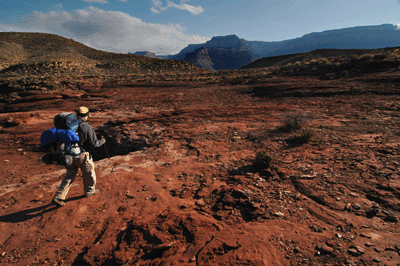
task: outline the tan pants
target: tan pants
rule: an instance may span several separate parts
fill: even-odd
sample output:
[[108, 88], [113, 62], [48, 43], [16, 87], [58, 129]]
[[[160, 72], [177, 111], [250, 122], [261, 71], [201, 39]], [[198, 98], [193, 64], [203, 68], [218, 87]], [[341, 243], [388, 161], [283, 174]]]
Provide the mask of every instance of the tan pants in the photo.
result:
[[84, 186], [84, 190], [85, 194], [91, 193], [95, 190], [96, 180], [95, 168], [92, 157], [88, 152], [83, 152], [80, 157], [73, 159], [73, 164], [70, 166], [66, 166], [66, 175], [63, 179], [59, 188], [54, 197], [56, 199], [65, 200], [66, 197], [71, 186], [74, 181], [79, 169], [81, 169], [82, 173]]

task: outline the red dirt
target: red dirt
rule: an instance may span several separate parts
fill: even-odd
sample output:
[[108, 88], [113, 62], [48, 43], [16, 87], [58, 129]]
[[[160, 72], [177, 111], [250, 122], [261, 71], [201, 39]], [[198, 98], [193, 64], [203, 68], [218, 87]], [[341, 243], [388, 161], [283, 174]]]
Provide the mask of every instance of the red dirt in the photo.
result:
[[[325, 81], [306, 77], [265, 79], [252, 86], [203, 85], [197, 84], [145, 87], [133, 83], [127, 86], [87, 87], [83, 95], [26, 98], [6, 105], [15, 112], [0, 113], [2, 123], [0, 145], [0, 265], [400, 265], [400, 229], [398, 221], [400, 204], [399, 164], [400, 160], [399, 71], [373, 76]], [[62, 111], [72, 111], [83, 104], [92, 110], [91, 124], [98, 132], [106, 135], [116, 180], [104, 149], [100, 148], [94, 154], [100, 194], [87, 198], [83, 197], [82, 179], [79, 175], [68, 196], [66, 206], [59, 208], [50, 203], [65, 173], [62, 166], [48, 166], [41, 162], [41, 154], [37, 152], [41, 132], [52, 126], [52, 116]], [[304, 126], [314, 131], [314, 136], [309, 143], [297, 144], [292, 141], [300, 132], [285, 132], [280, 129], [282, 121], [295, 114], [304, 118]], [[275, 154], [275, 160], [270, 169], [262, 170], [253, 165], [256, 152], [265, 148]]]

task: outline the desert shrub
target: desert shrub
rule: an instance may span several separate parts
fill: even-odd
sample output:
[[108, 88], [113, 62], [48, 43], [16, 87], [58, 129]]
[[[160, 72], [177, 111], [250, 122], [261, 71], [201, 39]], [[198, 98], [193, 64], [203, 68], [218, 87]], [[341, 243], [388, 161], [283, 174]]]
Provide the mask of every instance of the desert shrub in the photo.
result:
[[301, 133], [299, 138], [299, 142], [302, 143], [307, 143], [312, 139], [314, 135], [314, 131], [310, 129], [306, 129], [306, 128], [302, 130], [301, 129]]
[[400, 49], [397, 49], [392, 52], [392, 57], [397, 58], [400, 56]]
[[321, 58], [318, 60], [318, 64], [326, 64], [330, 63], [329, 59], [325, 58]]
[[301, 66], [301, 62], [299, 61], [297, 61], [293, 64], [297, 67], [300, 67]]
[[374, 55], [372, 54], [363, 54], [365, 55], [361, 55], [358, 59], [360, 61], [367, 61], [374, 58]]
[[335, 78], [335, 74], [333, 73], [328, 73], [325, 75], [325, 79], [327, 80], [331, 80]]
[[342, 71], [341, 75], [343, 76], [341, 77], [348, 77], [349, 76], [349, 72], [347, 70], [343, 70], [345, 71]]
[[280, 67], [281, 72], [283, 70], [288, 70], [292, 68], [292, 63], [289, 63], [285, 65]]
[[57, 86], [54, 84], [48, 84], [47, 86], [49, 90], [53, 90], [57, 89]]
[[381, 60], [383, 60], [387, 58], [389, 56], [387, 54], [382, 53], [374, 55], [374, 59]]
[[357, 62], [359, 59], [359, 57], [355, 55], [350, 55], [349, 59], [350, 59], [351, 62]]
[[292, 112], [283, 117], [282, 125], [279, 127], [283, 130], [288, 132], [296, 130], [301, 129], [303, 124], [305, 120], [305, 114], [301, 112]]
[[255, 161], [255, 165], [263, 169], [269, 168], [271, 164], [275, 159], [275, 158], [274, 154], [270, 152], [265, 150], [262, 150], [256, 153]]
[[309, 129], [302, 129], [300, 133], [300, 135], [295, 136], [287, 140], [288, 144], [293, 145], [301, 145], [307, 143], [312, 139], [314, 135], [314, 131], [313, 131]]

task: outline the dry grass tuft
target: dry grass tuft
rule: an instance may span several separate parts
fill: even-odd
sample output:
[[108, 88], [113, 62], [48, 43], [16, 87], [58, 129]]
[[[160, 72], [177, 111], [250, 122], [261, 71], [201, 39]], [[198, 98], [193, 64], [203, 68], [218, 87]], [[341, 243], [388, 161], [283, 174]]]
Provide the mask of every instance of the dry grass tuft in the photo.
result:
[[306, 114], [303, 112], [298, 112], [300, 111], [296, 112], [292, 112], [284, 116], [282, 120], [282, 124], [280, 127], [281, 130], [288, 132], [290, 132], [301, 129], [302, 128], [304, 123], [305, 123], [306, 118]]
[[275, 154], [265, 150], [262, 150], [256, 153], [255, 161], [255, 165], [263, 169], [265, 169], [269, 168], [271, 164], [275, 159]]

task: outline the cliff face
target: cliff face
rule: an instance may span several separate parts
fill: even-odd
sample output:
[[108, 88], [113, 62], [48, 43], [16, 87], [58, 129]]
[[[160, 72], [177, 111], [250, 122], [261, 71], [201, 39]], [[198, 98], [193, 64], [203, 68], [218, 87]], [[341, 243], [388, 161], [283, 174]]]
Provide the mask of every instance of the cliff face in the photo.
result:
[[193, 52], [187, 53], [183, 61], [186, 61], [193, 64], [194, 65], [202, 68], [208, 70], [215, 70], [213, 67], [213, 63], [208, 52], [206, 48], [203, 47], [198, 49]]
[[218, 70], [219, 69], [230, 70], [237, 69], [248, 64], [249, 64], [255, 60], [251, 53], [247, 51], [243, 50], [237, 50], [231, 47], [226, 49], [216, 49], [218, 48], [210, 49], [208, 52], [214, 64], [214, 68]]
[[183, 60], [193, 64], [193, 65], [209, 70], [230, 70], [237, 69], [248, 64], [252, 63], [254, 60], [251, 53], [243, 50], [237, 50], [231, 47], [229, 48], [207, 48], [203, 47], [191, 52], [186, 54]]
[[[210, 70], [210, 61], [204, 62], [206, 51], [208, 55], [207, 60], [211, 60], [213, 70], [228, 69], [236, 69], [252, 62], [260, 58], [249, 46], [245, 40], [239, 38], [235, 35], [229, 35], [227, 36], [220, 36], [214, 37], [209, 41], [204, 44], [200, 44], [190, 45], [182, 50], [179, 54], [169, 57], [175, 60], [187, 61], [203, 68]], [[201, 49], [202, 53], [198, 53]]]

